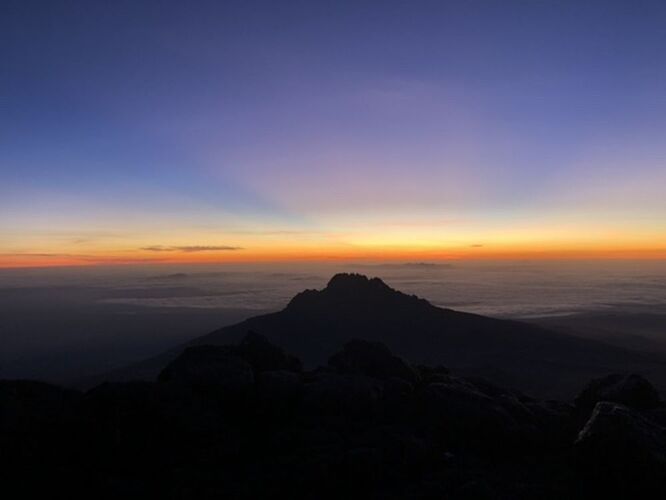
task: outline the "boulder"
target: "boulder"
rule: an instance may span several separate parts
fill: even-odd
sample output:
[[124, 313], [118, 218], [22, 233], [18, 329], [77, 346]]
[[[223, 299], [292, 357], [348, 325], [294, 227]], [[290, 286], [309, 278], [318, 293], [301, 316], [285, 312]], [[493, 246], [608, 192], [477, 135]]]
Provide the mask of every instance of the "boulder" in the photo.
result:
[[522, 402], [531, 402], [533, 399], [517, 391], [501, 387], [497, 385], [485, 378], [477, 376], [470, 376], [468, 377], [463, 377], [464, 381], [471, 384], [483, 393], [491, 397], [509, 396]]
[[532, 411], [528, 408], [527, 403], [533, 402], [532, 399], [518, 392], [503, 388], [496, 385], [484, 378], [480, 377], [466, 377], [462, 379], [466, 382], [465, 383], [470, 384], [477, 390], [495, 401], [500, 406], [517, 422], [526, 425], [535, 425], [537, 420]]
[[200, 389], [215, 389], [228, 394], [241, 394], [254, 386], [254, 374], [251, 364], [231, 350], [223, 346], [194, 346], [186, 349], [160, 373], [158, 380], [162, 382], [168, 382]]
[[586, 411], [592, 410], [598, 402], [607, 401], [618, 403], [639, 410], [647, 410], [655, 408], [660, 405], [659, 393], [650, 382], [638, 374], [631, 374], [615, 373], [605, 377], [591, 380], [587, 386], [575, 399], [576, 406], [579, 410]]
[[383, 343], [361, 340], [352, 340], [345, 345], [342, 351], [335, 354], [329, 360], [329, 365], [334, 368], [340, 373], [353, 374], [361, 374], [383, 380], [394, 377], [414, 383], [418, 380], [418, 374], [412, 367], [399, 357], [393, 355], [389, 349]]
[[302, 364], [299, 359], [287, 353], [281, 348], [271, 343], [263, 336], [254, 332], [249, 332], [242, 340], [235, 350], [237, 354], [251, 364], [255, 372], [283, 370], [298, 371], [302, 371]]
[[420, 398], [422, 409], [429, 421], [437, 426], [444, 435], [462, 445], [479, 445], [487, 449], [493, 449], [505, 443], [507, 438], [515, 435], [518, 427], [515, 421], [507, 411], [494, 400], [462, 381], [455, 380], [449, 383], [434, 383], [427, 386], [421, 391]]
[[536, 401], [524, 403], [534, 417], [538, 428], [543, 439], [543, 444], [560, 448], [569, 445], [578, 433], [579, 425], [574, 417], [574, 408], [571, 404], [551, 400], [547, 401]]
[[655, 498], [666, 493], [666, 434], [664, 428], [645, 418], [638, 412], [626, 406], [611, 402], [599, 402], [595, 407], [590, 418], [580, 432], [575, 442], [577, 466], [582, 483], [585, 488], [598, 494], [609, 495], [613, 498]]

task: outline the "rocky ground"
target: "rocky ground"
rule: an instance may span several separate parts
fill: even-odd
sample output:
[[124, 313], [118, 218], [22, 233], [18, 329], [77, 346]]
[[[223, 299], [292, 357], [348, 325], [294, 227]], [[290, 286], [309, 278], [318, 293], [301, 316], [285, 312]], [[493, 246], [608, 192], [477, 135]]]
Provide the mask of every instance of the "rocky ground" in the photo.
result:
[[666, 410], [651, 383], [636, 374], [615, 374], [589, 382], [573, 403], [537, 400], [478, 378], [461, 378], [440, 366], [412, 366], [394, 355], [384, 345], [355, 339], [330, 357], [327, 366], [304, 372], [300, 361], [256, 334], [250, 333], [236, 346], [191, 346], [169, 364], [155, 382], [104, 383], [84, 393], [32, 381], [0, 381], [0, 477], [5, 491], [16, 491], [12, 499], [38, 495], [98, 498], [291, 498], [472, 499], [663, 498], [666, 492]]

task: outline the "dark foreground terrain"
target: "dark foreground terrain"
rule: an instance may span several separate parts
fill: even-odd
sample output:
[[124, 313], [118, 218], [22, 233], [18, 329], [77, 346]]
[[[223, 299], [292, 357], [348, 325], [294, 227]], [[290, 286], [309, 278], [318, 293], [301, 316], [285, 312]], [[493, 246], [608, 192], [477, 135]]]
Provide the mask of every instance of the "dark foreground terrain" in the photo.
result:
[[666, 411], [652, 385], [639, 375], [615, 374], [590, 382], [572, 404], [538, 400], [498, 387], [484, 379], [459, 377], [440, 366], [412, 366], [376, 342], [353, 340], [330, 357], [326, 366], [304, 372], [300, 361], [256, 333], [248, 333], [239, 344], [226, 346], [194, 346], [185, 350], [161, 372], [157, 381], [104, 383], [84, 393], [31, 381], [0, 381], [0, 481], [13, 498], [61, 497], [66, 498], [388, 498], [478, 499], [663, 498], [666, 490]]
[[[20, 379], [0, 381], [0, 483], [11, 498], [85, 498], [374, 499], [521, 499], [666, 498], [666, 407], [648, 378], [662, 382], [664, 361], [615, 346], [553, 332], [540, 327], [437, 308], [422, 299], [395, 291], [379, 280], [356, 275], [336, 275], [323, 291], [309, 290], [297, 295], [283, 311], [256, 317], [219, 330], [130, 368], [104, 376], [84, 392]], [[547, 399], [558, 393], [572, 395], [556, 400]]]

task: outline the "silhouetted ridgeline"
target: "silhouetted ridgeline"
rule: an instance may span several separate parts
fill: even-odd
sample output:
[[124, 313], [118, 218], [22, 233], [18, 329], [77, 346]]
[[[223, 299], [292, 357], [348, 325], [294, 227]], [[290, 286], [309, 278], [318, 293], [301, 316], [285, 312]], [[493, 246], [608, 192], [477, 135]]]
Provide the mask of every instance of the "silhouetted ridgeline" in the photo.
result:
[[[492, 318], [436, 307], [425, 300], [396, 291], [377, 278], [372, 279], [356, 274], [337, 274], [323, 290], [307, 290], [295, 296], [284, 310], [251, 318], [192, 341], [188, 345], [221, 345], [238, 342], [249, 331], [255, 331], [302, 359], [307, 368], [325, 364], [328, 356], [350, 340], [356, 338], [382, 342], [395, 353], [414, 363], [429, 364], [444, 364], [460, 375], [486, 377], [497, 383], [541, 397], [570, 399], [588, 379], [604, 376], [613, 371], [635, 371], [648, 376], [660, 388], [666, 388], [666, 364], [664, 360], [595, 341], [553, 332], [530, 324]], [[162, 355], [93, 380], [93, 384], [106, 380], [154, 379], [167, 363], [182, 351], [181, 347]]]
[[572, 404], [538, 400], [478, 378], [457, 376], [442, 366], [411, 365], [379, 343], [355, 339], [331, 356], [326, 366], [305, 372], [300, 361], [256, 333], [248, 333], [238, 345], [189, 347], [164, 368], [156, 382], [104, 383], [84, 393], [30, 381], [0, 381], [0, 466], [3, 488], [33, 499], [39, 492], [50, 497], [121, 498], [218, 498], [245, 499], [296, 498], [467, 499], [659, 498], [666, 493], [666, 411], [651, 383], [637, 375], [614, 374], [591, 382]]

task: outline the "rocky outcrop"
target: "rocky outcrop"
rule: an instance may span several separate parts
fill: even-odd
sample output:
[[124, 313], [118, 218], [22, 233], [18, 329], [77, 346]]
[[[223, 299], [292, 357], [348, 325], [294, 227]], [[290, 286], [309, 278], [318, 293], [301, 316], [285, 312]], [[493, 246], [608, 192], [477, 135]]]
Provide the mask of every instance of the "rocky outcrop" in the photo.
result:
[[361, 340], [352, 340], [346, 344], [341, 352], [337, 353], [330, 358], [328, 364], [339, 372], [347, 374], [361, 374], [383, 380], [391, 378], [397, 378], [412, 383], [418, 382], [418, 373], [402, 359], [393, 355], [386, 346], [378, 342], [372, 342]]
[[186, 349], [162, 371], [159, 377], [159, 382], [183, 385], [199, 389], [217, 389], [229, 394], [240, 394], [252, 388], [254, 383], [254, 373], [251, 364], [235, 353], [235, 349], [229, 349], [225, 347], [213, 346], [194, 346]]
[[424, 413], [447, 440], [459, 443], [468, 443], [478, 448], [490, 449], [504, 444], [518, 429], [518, 425], [514, 418], [494, 399], [484, 394], [471, 385], [459, 380], [453, 379], [449, 382], [445, 383], [440, 382], [427, 385], [419, 394], [419, 402]]
[[632, 374], [614, 373], [602, 378], [592, 380], [587, 386], [576, 398], [575, 403], [578, 408], [584, 410], [592, 410], [596, 404], [602, 401], [608, 401], [618, 403], [639, 410], [651, 410], [661, 405], [658, 392], [650, 382], [638, 374]]
[[303, 372], [298, 361], [258, 334], [248, 334], [238, 345], [190, 347], [172, 361], [155, 382], [104, 383], [83, 394], [25, 380], [0, 382], [0, 470], [5, 486], [13, 481], [32, 497], [62, 490], [76, 497], [255, 498], [389, 498], [554, 498], [663, 498], [666, 493], [666, 437], [660, 424], [663, 414], [641, 380], [610, 378], [594, 382], [582, 393], [592, 398], [614, 396], [632, 402], [634, 408], [611, 402], [600, 402], [586, 414], [587, 396], [580, 398], [578, 408], [563, 402], [538, 400], [478, 377], [460, 377], [443, 367], [411, 366], [380, 343], [358, 340], [346, 344], [325, 367]]
[[265, 337], [253, 332], [248, 332], [238, 345], [216, 346], [199, 345], [187, 348], [161, 372], [158, 378], [159, 382], [173, 382], [195, 387], [202, 386], [214, 386], [227, 392], [239, 393], [247, 390], [253, 386], [257, 374], [264, 372], [299, 372], [303, 369], [300, 360], [286, 353], [279, 347], [269, 342]]
[[302, 362], [296, 357], [286, 353], [283, 349], [270, 342], [263, 336], [254, 332], [249, 332], [234, 350], [236, 354], [248, 362], [256, 372], [283, 370], [290, 371], [302, 371]]
[[651, 495], [666, 492], [666, 430], [629, 407], [614, 402], [598, 402], [590, 418], [580, 432], [575, 443], [578, 469], [583, 482], [597, 493], [628, 498], [657, 498]]

